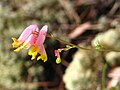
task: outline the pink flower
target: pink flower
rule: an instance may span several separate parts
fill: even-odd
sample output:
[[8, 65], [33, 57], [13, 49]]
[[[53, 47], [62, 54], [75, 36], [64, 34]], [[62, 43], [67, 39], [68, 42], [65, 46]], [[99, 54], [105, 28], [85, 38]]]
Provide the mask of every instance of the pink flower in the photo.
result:
[[16, 48], [18, 49], [13, 50], [17, 52], [24, 48], [25, 48], [25, 49], [30, 47], [29, 51], [28, 52], [29, 55], [32, 55], [32, 59], [31, 57], [32, 60], [35, 59], [38, 53], [41, 55], [37, 57], [37, 60], [42, 59], [44, 62], [47, 61], [47, 55], [43, 44], [45, 40], [47, 31], [48, 30], [48, 26], [47, 25], [43, 26], [41, 30], [39, 31], [38, 32], [38, 27], [35, 23], [34, 25], [31, 25], [26, 28], [22, 33], [18, 39], [14, 38], [12, 38], [14, 42], [13, 42], [12, 46], [15, 48]]
[[12, 45], [14, 48], [18, 48], [13, 51], [19, 52], [21, 49], [25, 48], [25, 49], [30, 47], [30, 46], [35, 44], [37, 38], [38, 28], [37, 24], [33, 24], [33, 25], [28, 26], [22, 33], [18, 39], [14, 38], [11, 39], [14, 41]]
[[55, 56], [57, 57], [56, 62], [57, 64], [61, 63], [60, 52], [63, 50], [61, 49], [57, 49], [59, 50], [54, 50]]
[[45, 40], [48, 27], [46, 24], [45, 26], [43, 26], [39, 33], [39, 34], [35, 43], [33, 46], [31, 46], [30, 50], [28, 52], [29, 55], [32, 55], [32, 60], [35, 59], [38, 53], [41, 55], [37, 57], [37, 60], [42, 59], [45, 63], [47, 60], [47, 55], [43, 44]]

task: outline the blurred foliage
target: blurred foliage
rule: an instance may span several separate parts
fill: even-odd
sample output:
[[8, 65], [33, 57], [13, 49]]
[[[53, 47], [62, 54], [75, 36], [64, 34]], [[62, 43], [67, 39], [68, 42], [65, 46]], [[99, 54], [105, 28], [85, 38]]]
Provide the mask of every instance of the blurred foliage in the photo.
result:
[[78, 50], [75, 54], [73, 58], [73, 60], [70, 64], [68, 68], [67, 68], [63, 79], [66, 84], [66, 86], [67, 90], [93, 90], [91, 89], [96, 88], [98, 83], [96, 82], [98, 82], [97, 78], [98, 72], [99, 71], [101, 66], [99, 66], [99, 63], [101, 63], [100, 61], [102, 60], [99, 58], [100, 56], [98, 53], [93, 51], [94, 52], [89, 51], [91, 52], [88, 51]]

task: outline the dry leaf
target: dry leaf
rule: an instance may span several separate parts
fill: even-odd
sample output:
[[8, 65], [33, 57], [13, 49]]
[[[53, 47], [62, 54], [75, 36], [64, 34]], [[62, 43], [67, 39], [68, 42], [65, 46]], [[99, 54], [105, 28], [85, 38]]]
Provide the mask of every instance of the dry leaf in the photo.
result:
[[107, 88], [109, 89], [116, 86], [118, 83], [119, 81], [120, 83], [120, 67], [116, 67], [118, 68], [114, 68], [113, 71], [112, 69], [108, 75], [109, 79], [110, 77], [111, 79], [108, 83]]
[[76, 28], [74, 28], [76, 29], [72, 31], [74, 32], [72, 32], [68, 35], [69, 37], [69, 38], [73, 39], [79, 36], [80, 35], [88, 29], [90, 29], [91, 25], [91, 24], [87, 22], [88, 23], [85, 23], [81, 25]]

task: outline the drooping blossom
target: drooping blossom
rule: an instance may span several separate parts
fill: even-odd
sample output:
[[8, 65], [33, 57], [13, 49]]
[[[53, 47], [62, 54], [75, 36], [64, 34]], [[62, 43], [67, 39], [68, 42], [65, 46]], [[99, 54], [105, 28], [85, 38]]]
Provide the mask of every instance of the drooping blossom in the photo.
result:
[[34, 25], [31, 25], [26, 28], [22, 33], [18, 39], [14, 38], [12, 38], [14, 42], [12, 44], [13, 47], [17, 49], [13, 50], [16, 52], [18, 52], [22, 49], [26, 49], [30, 48], [28, 52], [29, 55], [32, 55], [32, 59], [31, 57], [32, 60], [35, 59], [38, 53], [41, 55], [37, 57], [37, 60], [42, 59], [44, 62], [47, 61], [47, 55], [43, 44], [45, 40], [48, 27], [47, 25], [43, 26], [41, 30], [39, 31], [38, 32], [38, 27], [35, 23]]
[[61, 49], [57, 49], [59, 50], [54, 50], [55, 56], [57, 57], [56, 62], [57, 64], [61, 63], [60, 52], [63, 50]]
[[62, 51], [67, 51], [73, 48], [76, 48], [74, 46], [66, 45], [66, 47], [65, 48], [61, 48], [56, 50], [54, 50], [55, 56], [57, 57], [56, 62], [57, 64], [61, 63], [61, 59], [60, 54]]
[[45, 40], [48, 27], [46, 24], [45, 26], [43, 26], [41, 30], [40, 30], [36, 41], [34, 45], [33, 44], [28, 52], [29, 55], [32, 55], [32, 60], [35, 59], [38, 53], [41, 55], [37, 57], [37, 60], [42, 59], [45, 63], [47, 60], [47, 55], [43, 44]]
[[30, 47], [30, 46], [35, 44], [37, 38], [38, 28], [37, 24], [33, 24], [33, 25], [28, 26], [22, 33], [18, 39], [14, 38], [11, 39], [15, 42], [12, 43], [12, 45], [14, 48], [18, 48], [13, 51], [18, 52], [19, 52], [19, 51], [24, 48], [25, 49]]

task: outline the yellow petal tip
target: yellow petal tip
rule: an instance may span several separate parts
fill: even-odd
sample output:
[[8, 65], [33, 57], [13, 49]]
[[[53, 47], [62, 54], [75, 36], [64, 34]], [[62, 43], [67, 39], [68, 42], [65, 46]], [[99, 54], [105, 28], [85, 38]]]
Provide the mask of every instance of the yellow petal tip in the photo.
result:
[[13, 51], [18, 52], [21, 50], [21, 49], [22, 48], [18, 48]]
[[13, 42], [12, 45], [14, 48], [19, 46], [19, 43], [16, 38], [12, 38]]

